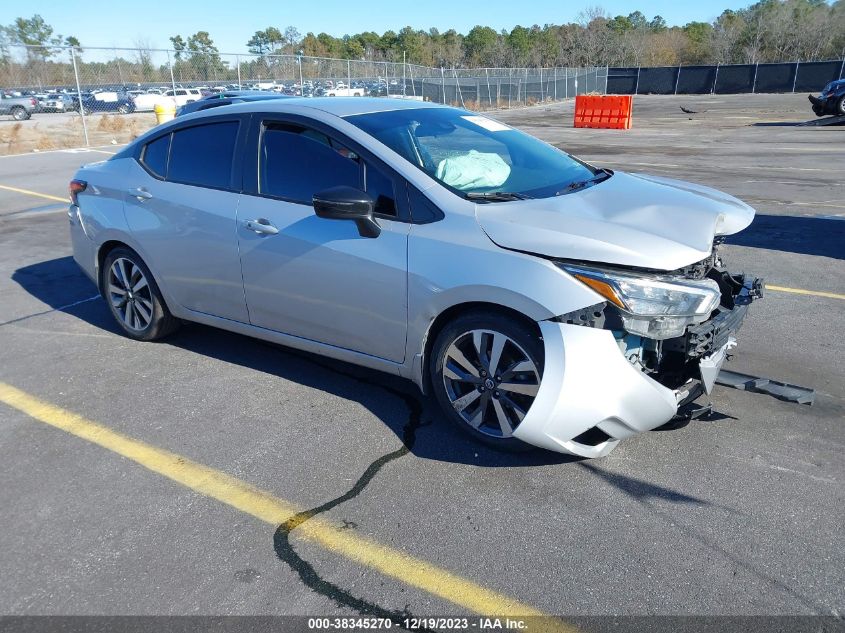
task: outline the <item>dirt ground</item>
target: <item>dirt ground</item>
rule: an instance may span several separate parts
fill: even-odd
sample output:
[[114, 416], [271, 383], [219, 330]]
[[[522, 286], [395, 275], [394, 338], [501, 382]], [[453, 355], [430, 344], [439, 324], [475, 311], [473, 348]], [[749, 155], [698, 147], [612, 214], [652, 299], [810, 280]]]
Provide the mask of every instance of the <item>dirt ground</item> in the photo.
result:
[[[35, 113], [28, 121], [16, 121], [8, 117], [0, 117], [0, 155], [18, 154], [39, 151], [82, 147], [86, 146], [85, 132], [81, 116], [76, 113]], [[155, 114], [150, 111], [126, 115], [108, 113], [89, 115], [86, 119], [88, 138], [90, 146], [98, 146], [112, 144], [121, 145], [130, 141], [155, 125]]]

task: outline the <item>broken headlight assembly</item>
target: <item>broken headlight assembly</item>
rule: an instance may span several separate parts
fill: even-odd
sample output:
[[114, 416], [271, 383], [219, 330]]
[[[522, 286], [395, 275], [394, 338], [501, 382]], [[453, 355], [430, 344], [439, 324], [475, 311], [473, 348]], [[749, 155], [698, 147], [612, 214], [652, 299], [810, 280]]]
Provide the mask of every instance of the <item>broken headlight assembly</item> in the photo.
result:
[[656, 276], [637, 275], [603, 269], [559, 263], [564, 270], [599, 294], [619, 309], [624, 329], [630, 333], [654, 340], [662, 340], [683, 336], [687, 326], [704, 322], [720, 304], [722, 294], [717, 282], [709, 278], [695, 280]]

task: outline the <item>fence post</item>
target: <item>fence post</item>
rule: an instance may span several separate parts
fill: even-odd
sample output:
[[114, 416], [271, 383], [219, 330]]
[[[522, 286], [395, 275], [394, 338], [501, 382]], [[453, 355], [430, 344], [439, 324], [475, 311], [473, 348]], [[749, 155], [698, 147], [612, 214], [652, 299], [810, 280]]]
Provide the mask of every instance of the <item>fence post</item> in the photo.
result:
[[299, 76], [300, 82], [300, 94], [302, 93], [303, 85], [302, 61], [302, 56], [303, 55], [299, 54], [297, 56]]
[[79, 107], [79, 110], [82, 122], [86, 147], [90, 146], [87, 127], [87, 123], [81, 96], [81, 89], [75, 51], [75, 47], [71, 47], [71, 54], [77, 91], [77, 99]]
[[442, 102], [445, 106], [446, 102], [445, 79], [444, 67], [441, 67], [441, 74], [442, 96]]
[[554, 101], [558, 101], [557, 92], [557, 66], [555, 66], [554, 69]]
[[845, 71], [845, 58], [844, 58], [841, 65], [839, 76], [840, 79], [843, 78], [843, 74]]
[[719, 66], [719, 62], [717, 62], [716, 68], [715, 72], [713, 85], [711, 89], [711, 94], [715, 94], [716, 82], [717, 84], [718, 78]]
[[792, 91], [794, 94], [796, 88], [798, 72], [800, 65], [800, 60], [795, 63], [795, 70]]
[[541, 104], [544, 100], [543, 79], [542, 66], [540, 66], [539, 69], [539, 75], [540, 97]]
[[674, 94], [677, 95], [678, 88], [682, 65], [679, 65], [676, 77], [675, 87], [674, 90]]
[[512, 80], [512, 71], [510, 68], [508, 71], [508, 107], [510, 110], [512, 103], [512, 86], [513, 88]]
[[455, 79], [457, 96], [460, 97], [461, 107], [465, 109], [465, 105], [459, 80], [455, 69], [453, 66], [453, 74]]
[[491, 90], [489, 76], [489, 69], [485, 68], [485, 72], [487, 85], [488, 89], [488, 101], [491, 108], [492, 109], [493, 107]]
[[752, 83], [752, 94], [754, 94], [756, 90], [756, 83], [759, 64], [759, 62], [758, 61], [755, 65], [754, 75]]
[[638, 87], [640, 75], [640, 67], [638, 66], [636, 81], [635, 86], [635, 90], [634, 94], [637, 95], [638, 93]]
[[240, 91], [242, 82], [241, 81], [240, 55], [236, 55], [237, 73], [238, 88]]
[[166, 51], [168, 67], [170, 72], [171, 80], [171, 84], [175, 96], [175, 80], [173, 70], [173, 66], [170, 57], [169, 51]]

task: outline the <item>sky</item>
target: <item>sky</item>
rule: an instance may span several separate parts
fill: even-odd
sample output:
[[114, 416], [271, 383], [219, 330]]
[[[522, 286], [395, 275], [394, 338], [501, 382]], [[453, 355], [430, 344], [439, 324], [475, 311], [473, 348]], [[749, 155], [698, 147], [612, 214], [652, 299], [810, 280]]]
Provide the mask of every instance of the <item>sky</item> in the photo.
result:
[[409, 25], [416, 29], [427, 29], [433, 26], [443, 31], [453, 28], [464, 34], [478, 24], [509, 30], [517, 25], [575, 22], [580, 12], [591, 6], [599, 6], [612, 15], [626, 15], [640, 9], [649, 20], [655, 15], [662, 15], [669, 25], [682, 25], [690, 21], [711, 21], [726, 8], [735, 9], [750, 5], [752, 1], [717, 0], [708, 2], [681, 0], [642, 0], [637, 2], [618, 0], [409, 0], [304, 0], [239, 3], [228, 0], [142, 0], [138, 2], [105, 1], [101, 4], [95, 2], [46, 0], [32, 0], [26, 3], [0, 2], [0, 24], [9, 24], [17, 17], [28, 17], [38, 13], [61, 35], [75, 35], [84, 46], [135, 47], [140, 40], [155, 48], [170, 48], [169, 37], [178, 33], [185, 37], [200, 30], [207, 30], [218, 49], [225, 53], [245, 53], [247, 41], [255, 31], [271, 26], [280, 27], [294, 26], [302, 33], [324, 31], [334, 36], [369, 31], [399, 30]]

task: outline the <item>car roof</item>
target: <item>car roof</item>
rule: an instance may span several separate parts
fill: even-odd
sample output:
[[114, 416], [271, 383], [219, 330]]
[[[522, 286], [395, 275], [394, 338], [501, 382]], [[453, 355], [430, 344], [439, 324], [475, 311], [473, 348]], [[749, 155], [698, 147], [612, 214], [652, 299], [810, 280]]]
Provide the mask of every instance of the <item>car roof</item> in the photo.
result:
[[230, 112], [236, 108], [239, 112], [267, 111], [286, 112], [290, 106], [317, 110], [340, 117], [381, 112], [427, 108], [442, 108], [449, 107], [437, 103], [414, 100], [405, 100], [397, 98], [359, 97], [319, 97], [315, 98], [296, 97], [287, 99], [275, 99], [232, 104]]

